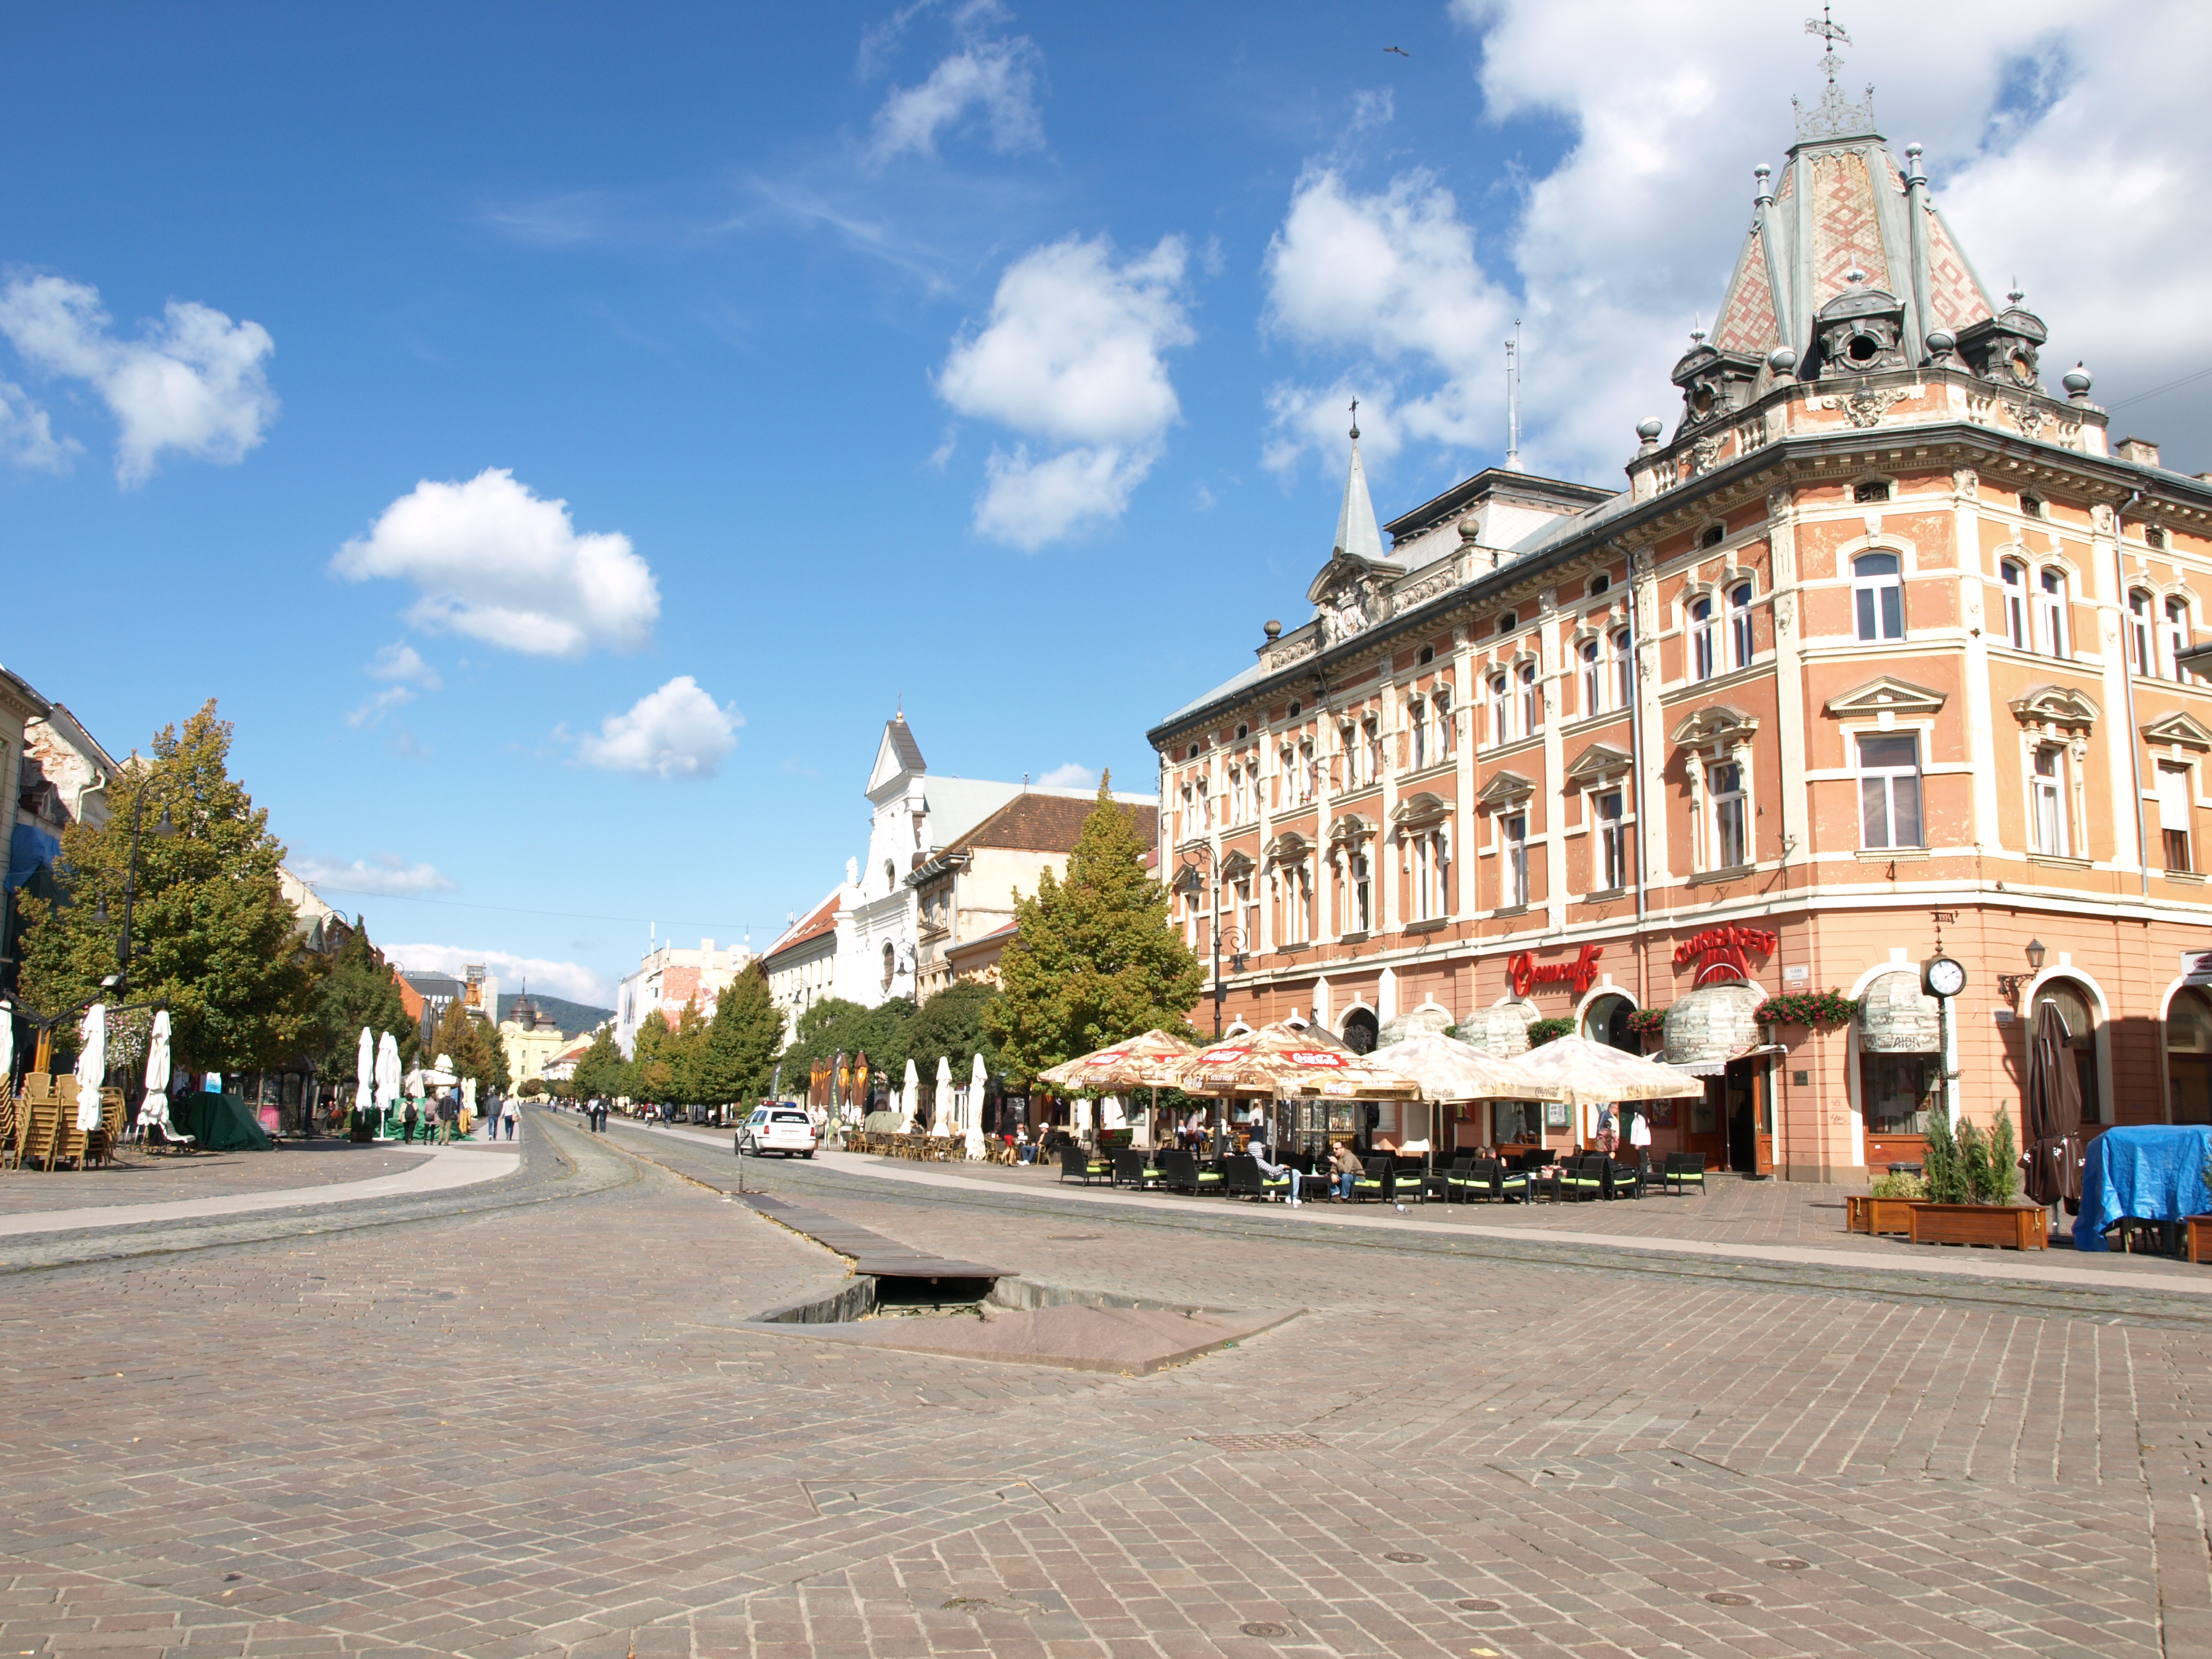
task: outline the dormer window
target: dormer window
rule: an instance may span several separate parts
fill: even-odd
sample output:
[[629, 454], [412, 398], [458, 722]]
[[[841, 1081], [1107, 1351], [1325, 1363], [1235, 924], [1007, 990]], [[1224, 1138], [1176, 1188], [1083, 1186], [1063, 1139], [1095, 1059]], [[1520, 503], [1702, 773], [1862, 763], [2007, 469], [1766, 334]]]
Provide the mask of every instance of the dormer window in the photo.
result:
[[1434, 647], [1424, 646], [1419, 654], [1419, 663], [1425, 665], [1433, 662], [1435, 655]]
[[1297, 719], [1302, 713], [1302, 702], [1296, 700], [1292, 700], [1288, 706], [1288, 718]]
[[1498, 619], [1496, 629], [1498, 634], [1504, 635], [1513, 631], [1517, 626], [1517, 616], [1516, 612], [1509, 611], [1501, 614]]
[[1607, 592], [1610, 586], [1609, 574], [1600, 573], [1590, 579], [1587, 591], [1589, 597], [1595, 597]]
[[1723, 524], [1715, 524], [1707, 527], [1701, 537], [1700, 546], [1704, 548], [1717, 547], [1725, 539], [1727, 527]]
[[1888, 481], [1880, 480], [1860, 481], [1854, 486], [1853, 499], [1856, 504], [1875, 504], [1887, 502], [1892, 499], [1892, 485]]
[[1188, 751], [1188, 758], [1194, 760], [1198, 758], [1201, 751], [1201, 745], [1196, 742], [1193, 742], [1189, 746]]
[[1236, 729], [1236, 738], [1240, 741], [1248, 738], [1249, 730], [1248, 723], [1239, 723]]
[[2046, 516], [2046, 504], [2042, 498], [2033, 494], [2024, 493], [2021, 497], [2021, 511], [2024, 516], [2040, 519]]

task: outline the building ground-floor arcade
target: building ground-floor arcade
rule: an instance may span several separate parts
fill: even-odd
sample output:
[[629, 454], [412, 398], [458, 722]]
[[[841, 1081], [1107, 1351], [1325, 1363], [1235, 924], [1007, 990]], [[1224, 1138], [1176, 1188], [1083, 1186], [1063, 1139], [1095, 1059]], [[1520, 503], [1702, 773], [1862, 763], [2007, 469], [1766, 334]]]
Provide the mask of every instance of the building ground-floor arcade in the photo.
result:
[[[2002, 1108], [2020, 1123], [2028, 1035], [2038, 1006], [2054, 1003], [2065, 1020], [2081, 1079], [2086, 1133], [2115, 1123], [2212, 1121], [2212, 939], [2194, 915], [1983, 902], [1943, 910], [1886, 900], [1690, 918], [1635, 918], [1507, 941], [1444, 939], [1435, 933], [1355, 957], [1336, 945], [1269, 954], [1225, 976], [1224, 1018], [1254, 1024], [1300, 1014], [1365, 1048], [1394, 1022], [1442, 1027], [1499, 1053], [1522, 1046], [1527, 1020], [1571, 1020], [1581, 1035], [1686, 1066], [1708, 1079], [1705, 1099], [1653, 1103], [1651, 1152], [1702, 1152], [1709, 1167], [1807, 1181], [1856, 1182], [1920, 1157], [1929, 1111], [1948, 1109], [1987, 1127]], [[1590, 1141], [1595, 1111], [1500, 1102], [1456, 1109], [1440, 1127], [1437, 1151], [1530, 1141], [1561, 1147]], [[1760, 1024], [1751, 1012], [1770, 995], [1833, 989], [1861, 1005], [1856, 1018], [1833, 1024]], [[1966, 989], [1944, 1009], [1921, 992], [1920, 964], [1938, 948], [1966, 967]], [[1377, 1131], [1412, 1138], [1431, 1131], [1427, 1108], [1384, 1109]], [[1193, 1018], [1210, 1030], [1212, 999]]]

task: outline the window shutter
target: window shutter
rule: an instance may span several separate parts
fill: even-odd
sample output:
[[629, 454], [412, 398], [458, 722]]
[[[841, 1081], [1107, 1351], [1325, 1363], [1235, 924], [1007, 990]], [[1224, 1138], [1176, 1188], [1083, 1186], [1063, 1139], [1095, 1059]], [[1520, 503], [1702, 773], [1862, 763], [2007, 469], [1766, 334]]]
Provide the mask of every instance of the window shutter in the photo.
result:
[[2158, 788], [2160, 830], [2187, 831], [2191, 829], [2190, 774], [2187, 769], [2161, 765], [2158, 769]]

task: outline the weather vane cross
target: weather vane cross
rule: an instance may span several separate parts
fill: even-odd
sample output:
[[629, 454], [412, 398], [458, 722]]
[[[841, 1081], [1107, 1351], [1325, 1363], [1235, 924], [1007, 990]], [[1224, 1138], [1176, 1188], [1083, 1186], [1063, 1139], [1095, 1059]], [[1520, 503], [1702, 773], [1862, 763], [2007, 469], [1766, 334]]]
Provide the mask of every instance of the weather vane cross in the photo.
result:
[[1849, 45], [1854, 44], [1845, 29], [1832, 21], [1830, 6], [1825, 4], [1820, 19], [1807, 19], [1805, 25], [1806, 33], [1824, 39], [1826, 49], [1819, 63], [1831, 85], [1834, 84], [1837, 70], [1843, 62], [1834, 49], [1838, 44]]

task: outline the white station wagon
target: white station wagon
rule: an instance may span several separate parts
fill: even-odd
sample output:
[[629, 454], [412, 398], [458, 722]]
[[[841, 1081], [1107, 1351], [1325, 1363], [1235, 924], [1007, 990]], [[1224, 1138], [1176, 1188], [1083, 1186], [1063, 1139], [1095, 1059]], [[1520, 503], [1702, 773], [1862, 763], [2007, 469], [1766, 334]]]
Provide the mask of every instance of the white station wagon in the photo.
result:
[[819, 1140], [812, 1121], [804, 1111], [787, 1105], [757, 1107], [737, 1129], [734, 1144], [735, 1154], [761, 1156], [770, 1152], [813, 1158]]

